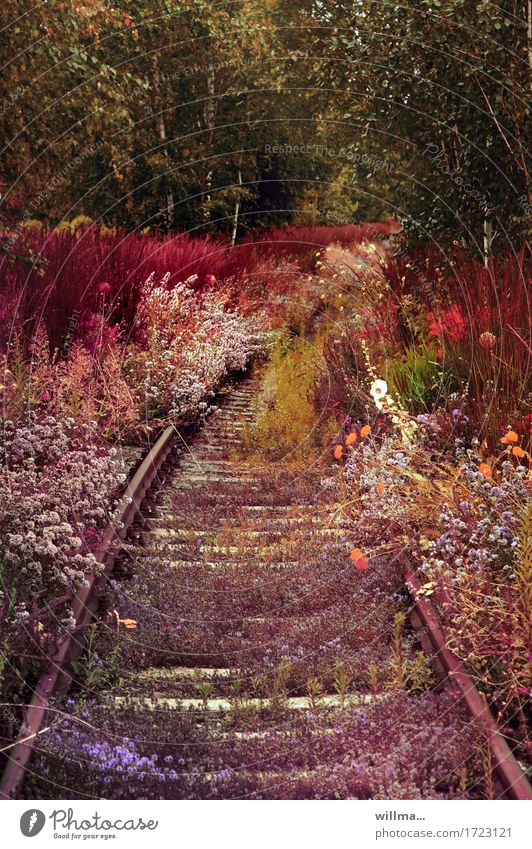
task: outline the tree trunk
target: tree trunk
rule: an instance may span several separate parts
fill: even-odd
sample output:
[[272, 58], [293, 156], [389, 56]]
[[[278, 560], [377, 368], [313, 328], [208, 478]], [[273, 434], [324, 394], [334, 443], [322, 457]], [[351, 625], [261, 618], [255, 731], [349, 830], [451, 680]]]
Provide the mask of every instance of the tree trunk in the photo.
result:
[[[236, 198], [234, 214], [233, 219], [233, 226], [231, 240], [231, 244], [233, 248], [236, 242], [238, 224], [238, 220], [240, 204], [240, 192]], [[238, 186], [242, 186], [242, 177], [241, 168], [239, 165], [238, 172], [237, 182]]]
[[[174, 202], [173, 189], [168, 183], [168, 177], [165, 177], [164, 180], [166, 184], [165, 197], [165, 204], [166, 208], [165, 215], [167, 229], [171, 228], [174, 222]], [[163, 148], [163, 153], [168, 167], [169, 163], [169, 153], [168, 149], [166, 127], [164, 117], [164, 113], [160, 110], [156, 120], [158, 134]], [[160, 76], [157, 53], [154, 58], [154, 75], [157, 89], [160, 83]], [[157, 104], [157, 108], [161, 105], [162, 104]]]
[[[207, 92], [208, 98], [205, 105], [204, 112], [205, 125], [207, 132], [207, 141], [206, 150], [210, 151], [212, 144], [214, 134], [216, 110], [215, 91], [215, 74], [214, 69], [209, 69], [207, 76]], [[204, 176], [202, 201], [203, 221], [208, 222], [210, 215], [209, 203], [210, 204], [213, 173], [212, 167], [207, 164]]]
[[491, 247], [493, 239], [493, 223], [491, 219], [484, 217], [483, 222], [483, 244], [484, 264], [487, 269], [489, 255], [491, 251]]

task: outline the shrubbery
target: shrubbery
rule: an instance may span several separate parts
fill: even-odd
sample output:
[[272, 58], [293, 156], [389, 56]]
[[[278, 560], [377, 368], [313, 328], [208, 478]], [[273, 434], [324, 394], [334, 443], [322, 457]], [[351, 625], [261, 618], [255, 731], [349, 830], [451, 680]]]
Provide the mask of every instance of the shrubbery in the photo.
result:
[[96, 565], [93, 553], [101, 529], [109, 520], [112, 495], [120, 483], [112, 453], [94, 444], [90, 432], [75, 427], [72, 421], [61, 422], [50, 416], [38, 417], [31, 413], [25, 423], [4, 422], [0, 438], [0, 536], [2, 540], [0, 559], [0, 641], [2, 656], [1, 690], [4, 696], [21, 694], [29, 670], [38, 671], [41, 661], [52, 653], [58, 636], [75, 627], [71, 609], [72, 595], [83, 585], [86, 575]]

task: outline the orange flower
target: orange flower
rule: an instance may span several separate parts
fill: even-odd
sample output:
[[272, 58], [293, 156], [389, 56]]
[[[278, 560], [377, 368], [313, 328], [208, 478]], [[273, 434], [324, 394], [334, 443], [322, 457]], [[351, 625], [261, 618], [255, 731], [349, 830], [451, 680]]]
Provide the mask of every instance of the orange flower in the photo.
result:
[[377, 491], [380, 496], [384, 491], [385, 489], [383, 482], [379, 482], [377, 485]]
[[350, 560], [354, 561], [354, 565], [357, 570], [364, 570], [368, 568], [368, 563], [363, 553], [359, 548], [356, 548], [351, 551], [350, 556]]
[[338, 444], [335, 448], [334, 453], [334, 457], [338, 460], [342, 458], [343, 453], [343, 449], [342, 445]]
[[522, 458], [526, 456], [526, 452], [519, 446], [515, 445], [512, 449], [512, 454], [518, 458]]
[[366, 424], [361, 428], [360, 432], [360, 436], [363, 440], [366, 436], [368, 436], [371, 431], [371, 429], [370, 425]]
[[507, 444], [515, 443], [519, 440], [518, 434], [511, 430], [509, 430], [504, 437], [501, 438], [500, 443]]
[[137, 621], [129, 618], [122, 619], [116, 609], [114, 609], [113, 613], [115, 617], [118, 629], [119, 629], [121, 624], [127, 629], [135, 629], [137, 626]]
[[346, 445], [351, 445], [355, 443], [357, 439], [357, 435], [354, 431], [350, 433], [349, 434], [346, 439]]
[[492, 469], [489, 465], [485, 463], [481, 463], [479, 467], [479, 470], [482, 475], [487, 478], [491, 478], [493, 473]]

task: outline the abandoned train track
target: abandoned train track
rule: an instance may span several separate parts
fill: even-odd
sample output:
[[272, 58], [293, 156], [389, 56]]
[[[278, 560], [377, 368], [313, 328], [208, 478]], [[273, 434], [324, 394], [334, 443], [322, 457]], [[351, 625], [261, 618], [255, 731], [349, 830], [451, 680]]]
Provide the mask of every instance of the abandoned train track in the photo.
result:
[[[131, 716], [155, 717], [150, 727], [171, 727], [173, 743], [197, 757], [198, 768], [187, 772], [187, 797], [200, 797], [216, 773], [237, 777], [229, 796], [282, 795], [291, 778], [282, 763], [299, 760], [303, 737], [296, 729], [299, 716], [323, 712], [322, 732], [333, 737], [344, 733], [339, 719], [377, 701], [381, 696], [340, 685], [323, 690], [314, 671], [316, 629], [331, 646], [325, 662], [335, 664], [337, 679], [342, 669], [342, 630], [328, 632], [331, 617], [322, 615], [311, 581], [306, 593], [305, 575], [289, 542], [300, 526], [305, 539], [336, 539], [344, 530], [332, 506], [321, 505], [312, 524], [308, 503], [298, 497], [302, 479], [277, 471], [274, 477], [240, 456], [244, 434], [251, 420], [256, 387], [249, 378], [234, 387], [184, 449], [173, 427], [166, 428], [134, 473], [96, 554], [104, 572], [95, 571], [75, 601], [76, 633], [65, 637], [38, 682], [15, 743], [11, 746], [0, 786], [1, 797], [11, 799], [21, 795], [28, 775], [34, 797], [47, 792], [51, 799], [71, 791], [81, 797], [95, 795], [83, 783], [83, 759], [72, 768], [76, 788], [45, 777], [47, 735], [55, 733], [57, 745], [67, 744], [75, 722], [62, 726], [56, 714], [75, 678], [71, 665], [80, 655], [85, 630], [94, 619], [113, 573], [123, 576], [122, 603], [133, 605], [139, 623], [143, 616], [153, 624], [127, 632], [125, 639], [125, 683], [100, 695], [94, 716], [83, 713], [83, 723], [94, 728], [103, 716], [125, 715], [107, 728], [107, 738], [120, 737]], [[419, 594], [419, 582], [408, 566], [403, 578], [411, 597], [412, 622], [424, 649], [437, 660], [441, 673], [457, 689], [472, 721], [481, 723], [486, 730], [498, 798], [532, 799], [531, 788], [519, 764], [470, 678], [446, 646], [444, 632], [430, 603]], [[322, 574], [319, 587], [344, 630], [349, 631], [349, 610], [345, 610], [329, 575]], [[292, 670], [309, 667], [304, 690], [301, 675], [274, 661], [278, 647], [292, 657]], [[166, 597], [165, 588], [177, 573], [179, 593]], [[295, 767], [304, 788], [310, 771], [301, 764]], [[252, 727], [237, 724], [246, 710], [255, 723]], [[269, 679], [269, 697], [261, 689], [261, 679]], [[274, 749], [284, 739], [284, 761]], [[145, 771], [154, 770], [155, 761], [144, 758]], [[213, 755], [225, 740], [227, 755]], [[286, 683], [290, 674], [296, 678], [291, 690]], [[180, 632], [170, 633], [178, 620]], [[242, 745], [242, 765], [236, 760]]]

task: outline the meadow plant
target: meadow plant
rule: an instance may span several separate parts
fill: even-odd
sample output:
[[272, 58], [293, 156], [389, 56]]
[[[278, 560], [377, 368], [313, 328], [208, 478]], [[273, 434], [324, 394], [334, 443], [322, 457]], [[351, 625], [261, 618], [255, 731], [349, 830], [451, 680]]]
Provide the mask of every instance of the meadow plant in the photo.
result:
[[455, 498], [444, 505], [439, 518], [439, 537], [421, 540], [424, 553], [421, 567], [428, 579], [428, 585], [445, 617], [449, 645], [467, 665], [480, 686], [510, 721], [518, 720], [521, 735], [526, 735], [525, 704], [531, 693], [530, 662], [530, 606], [532, 587], [532, 569], [530, 551], [532, 503], [525, 468], [505, 459], [496, 480], [487, 479], [477, 464], [465, 461], [460, 470], [460, 486], [455, 489]]
[[110, 498], [120, 482], [111, 453], [95, 445], [86, 431], [74, 427], [72, 421], [62, 422], [50, 416], [39, 417], [30, 412], [26, 424], [15, 425], [12, 421], [4, 421], [0, 439], [0, 535], [2, 542], [0, 561], [1, 645], [8, 662], [4, 667], [3, 692], [22, 687], [28, 667], [38, 665], [53, 649], [58, 635], [75, 627], [71, 607], [72, 595], [83, 586], [87, 573], [96, 565], [93, 553], [101, 528], [108, 522], [110, 510]]

